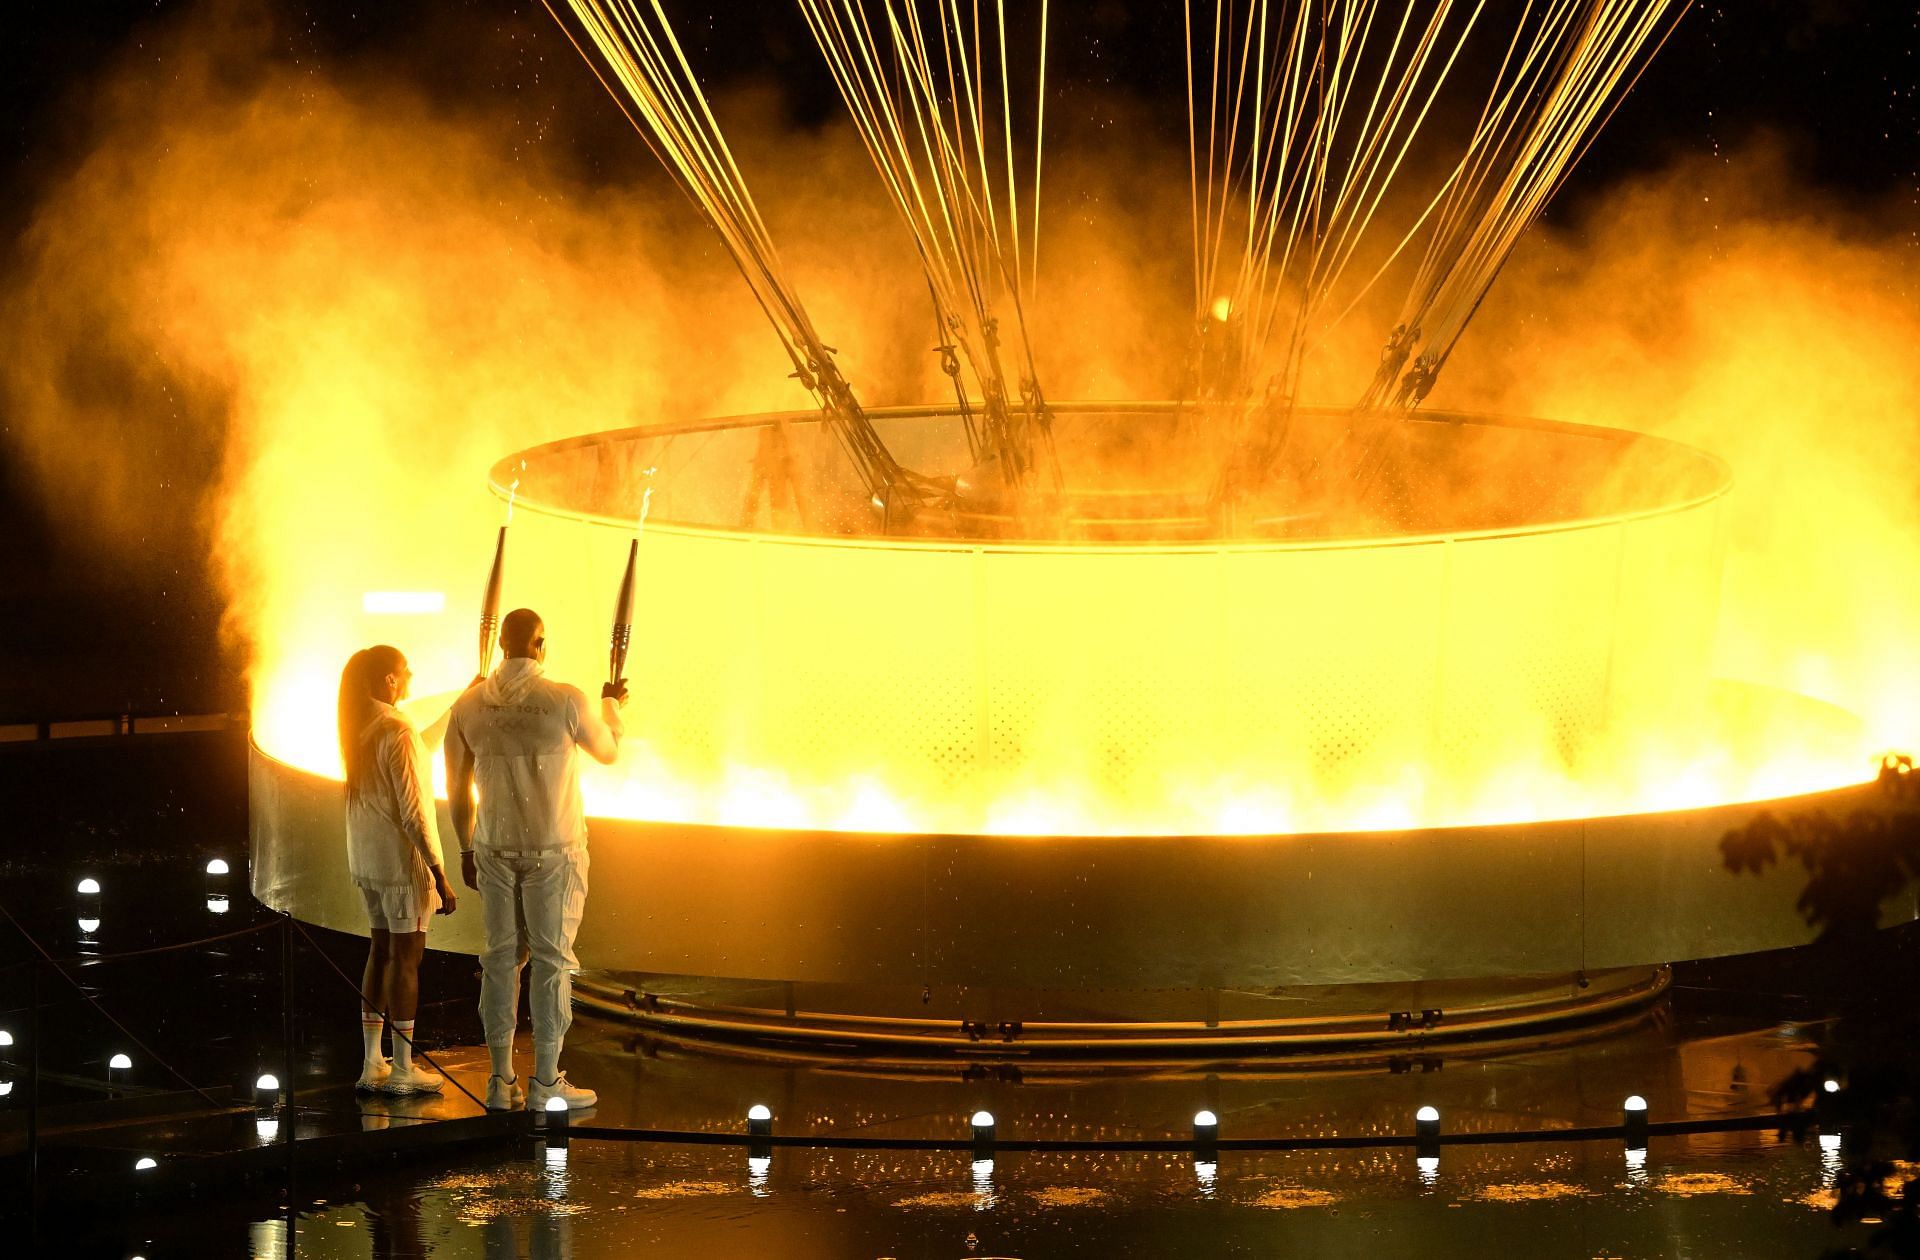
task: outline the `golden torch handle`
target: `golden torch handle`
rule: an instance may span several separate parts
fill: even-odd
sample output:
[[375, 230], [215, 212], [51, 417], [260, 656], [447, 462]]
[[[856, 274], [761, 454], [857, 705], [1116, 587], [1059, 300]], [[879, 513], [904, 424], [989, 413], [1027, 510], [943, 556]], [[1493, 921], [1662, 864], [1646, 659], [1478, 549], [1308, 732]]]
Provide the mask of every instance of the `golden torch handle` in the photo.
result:
[[478, 654], [479, 658], [479, 674], [483, 676], [489, 674], [497, 639], [499, 620], [499, 609], [503, 578], [504, 550], [508, 528], [503, 525], [499, 530], [494, 558], [485, 590], [479, 624]]
[[637, 536], [631, 541], [625, 569], [616, 599], [615, 616], [611, 638], [609, 682], [616, 682], [624, 676], [634, 614], [634, 590], [638, 540]]

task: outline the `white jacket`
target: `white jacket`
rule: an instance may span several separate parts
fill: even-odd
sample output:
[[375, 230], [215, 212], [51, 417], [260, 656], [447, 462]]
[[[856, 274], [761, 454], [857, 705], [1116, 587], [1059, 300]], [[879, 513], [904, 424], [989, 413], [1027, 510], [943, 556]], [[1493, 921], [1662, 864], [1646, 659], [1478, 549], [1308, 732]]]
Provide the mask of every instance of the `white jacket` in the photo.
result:
[[587, 837], [579, 777], [579, 742], [610, 739], [579, 689], [546, 679], [539, 663], [531, 658], [508, 658], [485, 680], [462, 695], [454, 704], [445, 740], [450, 767], [460, 757], [472, 756], [477, 797], [474, 847], [510, 851], [560, 850], [585, 847]]
[[349, 796], [347, 807], [347, 844], [350, 878], [365, 887], [432, 887], [431, 868], [442, 864], [442, 851], [437, 831], [430, 765], [424, 744], [412, 724], [391, 705], [375, 701], [375, 715], [361, 733], [360, 741], [368, 753], [366, 776], [359, 790]]

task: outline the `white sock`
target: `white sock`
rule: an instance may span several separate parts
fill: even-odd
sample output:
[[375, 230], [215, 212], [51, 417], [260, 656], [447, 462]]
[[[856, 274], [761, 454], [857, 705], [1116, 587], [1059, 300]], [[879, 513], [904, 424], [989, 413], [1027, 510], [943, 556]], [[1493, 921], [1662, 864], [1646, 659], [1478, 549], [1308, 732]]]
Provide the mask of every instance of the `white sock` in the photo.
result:
[[509, 1042], [503, 1045], [488, 1044], [492, 1075], [502, 1078], [511, 1083], [514, 1079], [513, 1056], [513, 1044]]
[[395, 1072], [406, 1072], [412, 1069], [412, 1040], [416, 1026], [415, 1021], [394, 1021], [392, 1026], [394, 1034], [392, 1039], [393, 1057], [393, 1067]]
[[361, 1018], [363, 1041], [363, 1063], [369, 1066], [381, 1064], [384, 1060], [381, 1048], [381, 1042], [384, 1023], [380, 1015], [363, 1010]]
[[534, 1078], [546, 1085], [552, 1085], [556, 1079], [559, 1071], [557, 1063], [560, 1047], [544, 1047], [536, 1046], [533, 1070]]

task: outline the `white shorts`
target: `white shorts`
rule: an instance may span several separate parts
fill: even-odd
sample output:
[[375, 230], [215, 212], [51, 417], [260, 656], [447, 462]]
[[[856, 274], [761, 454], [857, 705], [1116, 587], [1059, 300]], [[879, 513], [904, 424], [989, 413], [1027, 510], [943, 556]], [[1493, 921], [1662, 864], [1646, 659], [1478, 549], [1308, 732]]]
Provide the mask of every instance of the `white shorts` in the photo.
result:
[[426, 932], [431, 918], [441, 905], [437, 890], [429, 886], [424, 890], [408, 887], [371, 887], [360, 885], [371, 928], [401, 935]]

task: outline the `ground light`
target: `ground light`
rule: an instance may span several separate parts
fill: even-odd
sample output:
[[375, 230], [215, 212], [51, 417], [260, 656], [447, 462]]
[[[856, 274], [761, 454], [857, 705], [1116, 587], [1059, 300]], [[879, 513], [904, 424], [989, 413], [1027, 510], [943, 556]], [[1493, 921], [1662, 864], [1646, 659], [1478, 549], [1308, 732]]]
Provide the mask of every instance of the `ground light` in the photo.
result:
[[1626, 1144], [1630, 1148], [1645, 1149], [1648, 1141], [1648, 1104], [1644, 1097], [1634, 1094], [1623, 1102], [1623, 1125]]
[[279, 1104], [280, 1082], [275, 1075], [268, 1073], [257, 1077], [254, 1088], [254, 1099], [256, 1110], [265, 1115], [275, 1110]]
[[132, 1064], [131, 1057], [124, 1053], [116, 1053], [108, 1060], [108, 1083], [113, 1086], [124, 1085]]
[[98, 880], [90, 876], [81, 879], [76, 887], [76, 905], [78, 926], [82, 934], [90, 935], [99, 929], [101, 921], [101, 886]]
[[149, 1171], [157, 1168], [157, 1160], [149, 1156], [144, 1156], [135, 1161], [134, 1167], [135, 1171]]
[[753, 1140], [748, 1148], [750, 1175], [756, 1159], [766, 1161], [760, 1166], [764, 1181], [764, 1172], [770, 1165], [771, 1145], [763, 1139], [770, 1138], [772, 1131], [772, 1112], [765, 1104], [753, 1104], [747, 1112], [748, 1134]]
[[1193, 1141], [1196, 1150], [1205, 1151], [1215, 1148], [1219, 1137], [1219, 1122], [1215, 1113], [1210, 1110], [1201, 1110], [1193, 1117]]
[[230, 908], [229, 885], [230, 866], [224, 858], [213, 858], [206, 864], [206, 908], [212, 914], [226, 914]]
[[1437, 1158], [1438, 1154], [1440, 1127], [1440, 1115], [1437, 1109], [1430, 1105], [1419, 1107], [1415, 1117], [1416, 1124], [1415, 1131], [1417, 1155]]
[[974, 1149], [983, 1156], [991, 1151], [994, 1145], [996, 1128], [994, 1116], [984, 1109], [975, 1111], [970, 1119]]

